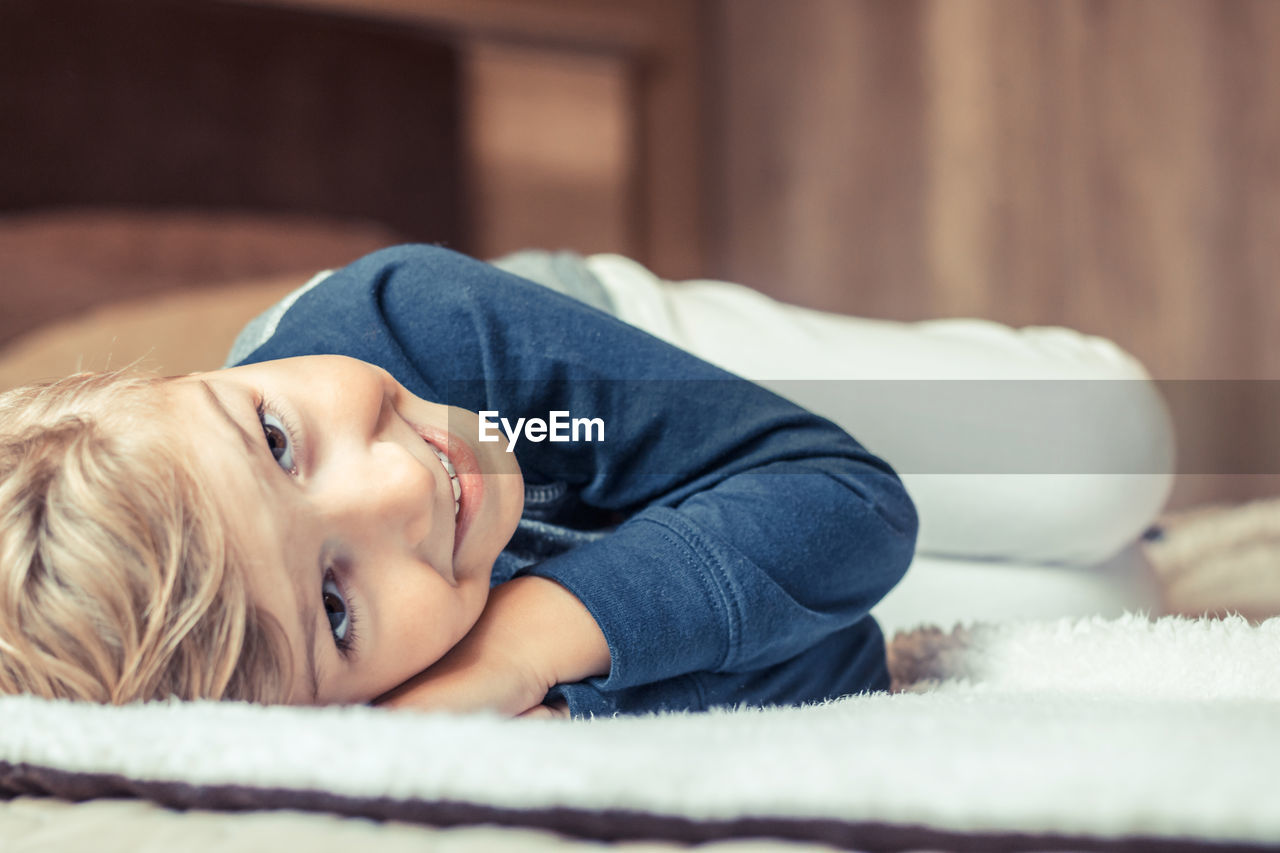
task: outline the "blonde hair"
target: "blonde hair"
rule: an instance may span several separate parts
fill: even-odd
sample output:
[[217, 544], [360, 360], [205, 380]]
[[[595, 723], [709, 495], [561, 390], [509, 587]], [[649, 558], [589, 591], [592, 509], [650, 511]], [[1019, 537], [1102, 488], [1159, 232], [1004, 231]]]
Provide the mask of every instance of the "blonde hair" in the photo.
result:
[[283, 702], [291, 676], [281, 627], [250, 601], [244, 563], [229, 540], [212, 494], [190, 468], [166, 426], [160, 377], [127, 368], [105, 373], [85, 373], [0, 394], [0, 694], [22, 693], [115, 704], [171, 697]]

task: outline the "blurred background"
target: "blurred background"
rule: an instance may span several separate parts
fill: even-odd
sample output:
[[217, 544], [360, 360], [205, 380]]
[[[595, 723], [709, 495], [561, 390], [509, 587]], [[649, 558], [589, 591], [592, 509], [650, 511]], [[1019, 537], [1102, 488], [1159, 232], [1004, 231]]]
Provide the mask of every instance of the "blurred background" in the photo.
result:
[[[239, 322], [315, 272], [395, 241], [435, 241], [483, 258], [530, 246], [627, 253], [667, 278], [722, 277], [808, 307], [900, 320], [976, 315], [1013, 325], [1066, 325], [1117, 340], [1162, 379], [1262, 379], [1280, 375], [1280, 138], [1280, 2], [1255, 0], [0, 0], [0, 362], [0, 384], [23, 381], [59, 358], [72, 370], [88, 337], [140, 337], [159, 326], [187, 340]], [[1280, 493], [1280, 477], [1240, 475], [1180, 477], [1174, 506]], [[1280, 441], [1270, 426], [1245, 418], [1224, 445]]]

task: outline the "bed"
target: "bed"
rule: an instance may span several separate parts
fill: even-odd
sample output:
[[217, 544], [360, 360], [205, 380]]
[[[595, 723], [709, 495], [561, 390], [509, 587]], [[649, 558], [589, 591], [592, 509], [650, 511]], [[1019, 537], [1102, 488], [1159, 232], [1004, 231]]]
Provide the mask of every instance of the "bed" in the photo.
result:
[[[1245, 618], [1187, 619], [1175, 614], [1235, 610], [1257, 600], [1258, 572], [1276, 564], [1271, 551], [1253, 549], [1249, 573], [1230, 578], [1197, 569], [1222, 563], [1223, 548], [1189, 548], [1178, 556], [1137, 543], [1112, 560], [1090, 568], [947, 560], [920, 554], [905, 579], [874, 611], [888, 638], [895, 690], [806, 708], [719, 710], [706, 714], [579, 721], [519, 721], [346, 709], [266, 709], [229, 703], [103, 708], [0, 697], [0, 849], [5, 850], [455, 850], [677, 850], [697, 842], [707, 850], [1247, 850], [1280, 848], [1280, 799], [1268, 777], [1280, 760], [1280, 620], [1280, 594]], [[8, 157], [0, 226], [0, 389], [73, 370], [134, 363], [173, 374], [215, 367], [241, 323], [322, 269], [407, 236], [467, 243], [459, 185], [457, 53], [431, 33], [360, 26], [373, 62], [348, 62], [333, 19], [219, 5], [229, 14], [305, 36], [313, 73], [299, 74], [268, 49], [230, 63], [246, 77], [201, 106], [154, 72], [130, 83], [173, 102], [124, 104], [116, 125], [102, 126], [88, 107], [53, 116], [44, 106], [69, 96], [62, 86], [116, 71], [58, 66], [64, 57], [140, 56], [143, 68], [167, 67], [179, 38], [121, 42], [142, 31], [128, 15], [173, 12], [172, 32], [201, 31], [200, 50], [217, 44], [216, 31], [184, 19], [197, 4], [119, 3], [98, 29], [60, 30], [45, 1], [23, 0], [0, 8], [17, 49], [6, 54], [9, 107], [20, 145], [49, 154], [42, 162]], [[338, 104], [297, 96], [286, 133], [260, 133], [249, 93], [323, 77], [328, 66], [361, 75]], [[333, 109], [383, 117], [404, 149], [370, 154], [373, 135], [345, 137], [300, 159], [293, 154], [333, 123]], [[213, 139], [218, 134], [194, 188], [153, 166], [177, 138]], [[108, 27], [115, 51], [40, 51], [41, 39], [102, 38]], [[87, 158], [116, 145], [153, 143], [140, 167]], [[63, 15], [101, 14], [103, 2], [58, 0]], [[390, 186], [368, 182], [364, 164], [377, 158], [396, 179]], [[92, 151], [51, 151], [54, 137], [93, 140]], [[1266, 509], [1258, 529], [1271, 527], [1280, 509]], [[366, 109], [370, 91], [385, 99], [381, 110]], [[429, 77], [432, 86], [389, 85]]]
[[5, 849], [273, 849], [284, 840], [313, 850], [422, 848], [475, 851], [615, 846], [623, 850], [665, 850], [706, 842], [709, 849], [998, 850], [1254, 850], [1280, 847], [1280, 799], [1270, 774], [1280, 756], [1280, 618], [1254, 625], [1241, 617], [1210, 620], [1132, 614], [1114, 619], [1092, 617], [931, 627], [898, 634], [890, 648], [895, 692], [855, 696], [803, 708], [721, 709], [705, 713], [567, 721], [504, 720], [495, 716], [400, 713], [367, 708], [265, 708], [233, 703], [177, 703], [108, 708], [15, 697], [0, 699], [0, 789], [13, 798], [0, 811]]
[[[1181, 563], [1167, 556], [1196, 529], [1169, 523], [1167, 540], [1136, 544], [1102, 565], [1073, 567], [918, 556], [904, 579], [873, 611], [889, 639], [894, 690], [804, 708], [718, 709], [709, 713], [569, 721], [517, 721], [482, 715], [397, 714], [369, 708], [263, 708], [232, 703], [156, 704], [119, 709], [6, 697], [0, 703], [0, 834], [6, 850], [93, 849], [275, 849], [283, 839], [315, 849], [562, 849], [605, 844], [628, 850], [664, 850], [705, 842], [709, 849], [1002, 850], [1262, 849], [1280, 847], [1280, 798], [1266, 776], [1280, 755], [1280, 619], [1186, 618], [1169, 611], [1195, 612], [1195, 595], [1169, 602], [1170, 567], [1212, 562], [1212, 552], [1183, 548]], [[35, 330], [0, 348], [0, 386], [138, 359], [169, 374], [216, 366], [239, 324], [305, 279], [302, 273], [193, 288], [106, 305]]]

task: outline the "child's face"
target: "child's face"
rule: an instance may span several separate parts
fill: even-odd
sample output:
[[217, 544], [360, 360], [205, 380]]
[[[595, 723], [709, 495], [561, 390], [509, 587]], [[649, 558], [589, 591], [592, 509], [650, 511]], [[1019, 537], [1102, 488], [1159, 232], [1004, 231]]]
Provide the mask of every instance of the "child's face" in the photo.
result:
[[[211, 488], [250, 567], [250, 595], [281, 622], [288, 638], [295, 671], [292, 702], [322, 704], [370, 701], [435, 662], [471, 629], [486, 603], [493, 563], [514, 532], [523, 508], [523, 481], [515, 458], [502, 443], [479, 443], [476, 413], [421, 400], [376, 366], [344, 357], [315, 355], [171, 379], [168, 384], [182, 434], [190, 441], [193, 460]], [[445, 451], [455, 469], [462, 494], [457, 517], [452, 479], [432, 447]]]

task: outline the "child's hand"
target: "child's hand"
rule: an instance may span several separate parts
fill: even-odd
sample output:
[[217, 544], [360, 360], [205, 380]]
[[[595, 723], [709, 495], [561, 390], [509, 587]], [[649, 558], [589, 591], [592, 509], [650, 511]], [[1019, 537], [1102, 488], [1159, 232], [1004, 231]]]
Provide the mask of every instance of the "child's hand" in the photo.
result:
[[495, 587], [476, 625], [449, 653], [423, 672], [379, 698], [375, 703], [386, 707], [455, 711], [495, 710], [511, 716], [567, 716], [567, 709], [541, 705], [549, 689], [556, 684], [608, 673], [610, 659], [607, 643], [588, 611], [568, 590], [551, 580], [525, 575]]
[[477, 624], [460, 642], [435, 664], [376, 700], [376, 704], [386, 707], [430, 711], [467, 711], [494, 710], [506, 715], [514, 716], [539, 705], [552, 685], [529, 658], [521, 653], [520, 638], [498, 619], [489, 618], [487, 608]]

